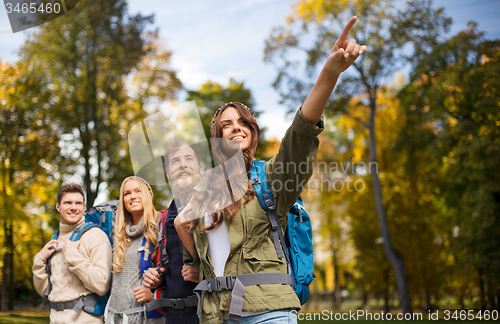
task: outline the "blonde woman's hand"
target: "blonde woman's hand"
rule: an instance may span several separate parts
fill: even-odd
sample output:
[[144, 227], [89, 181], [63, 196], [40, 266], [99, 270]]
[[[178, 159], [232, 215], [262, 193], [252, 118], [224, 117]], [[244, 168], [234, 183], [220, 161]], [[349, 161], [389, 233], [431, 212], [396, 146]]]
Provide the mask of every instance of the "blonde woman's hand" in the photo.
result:
[[150, 301], [153, 299], [153, 295], [150, 289], [143, 286], [139, 286], [134, 289], [134, 295], [138, 303]]

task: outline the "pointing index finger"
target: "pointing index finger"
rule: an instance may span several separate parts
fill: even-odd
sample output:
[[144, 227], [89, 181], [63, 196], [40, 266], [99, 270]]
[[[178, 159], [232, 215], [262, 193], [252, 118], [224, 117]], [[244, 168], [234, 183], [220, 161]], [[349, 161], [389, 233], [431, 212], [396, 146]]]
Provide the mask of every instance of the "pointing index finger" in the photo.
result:
[[356, 16], [353, 16], [346, 25], [343, 30], [341, 34], [337, 40], [343, 42], [346, 41], [351, 29], [355, 22], [356, 22], [357, 18]]

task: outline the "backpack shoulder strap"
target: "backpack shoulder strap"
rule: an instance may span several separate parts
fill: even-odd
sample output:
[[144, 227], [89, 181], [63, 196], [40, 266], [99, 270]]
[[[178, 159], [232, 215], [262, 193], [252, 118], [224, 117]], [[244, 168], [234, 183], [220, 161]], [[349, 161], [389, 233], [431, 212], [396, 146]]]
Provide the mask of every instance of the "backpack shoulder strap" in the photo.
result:
[[[47, 299], [51, 289], [51, 283], [50, 279], [51, 275], [51, 259], [53, 254], [52, 253], [46, 261], [46, 266], [45, 266], [48, 278], [48, 284], [46, 289], [44, 293], [44, 297]], [[55, 240], [58, 238], [59, 234], [59, 229], [53, 233], [51, 240]]]
[[267, 162], [254, 160], [250, 172], [250, 181], [254, 188], [262, 208], [267, 211], [269, 219], [271, 223], [273, 239], [278, 258], [283, 258], [284, 254], [280, 244], [280, 240], [284, 248], [287, 263], [289, 263], [289, 258], [285, 240], [276, 214], [274, 202], [271, 191], [268, 185], [266, 173], [265, 169]]
[[159, 212], [161, 216], [159, 226], [157, 245], [158, 249], [157, 266], [159, 269], [161, 265], [166, 268], [169, 264], [169, 258], [168, 254], [166, 250], [167, 239], [166, 234], [166, 225], [168, 209]]
[[272, 194], [268, 185], [266, 173], [266, 167], [267, 161], [262, 161], [254, 160], [252, 166], [250, 170], [250, 181], [253, 185], [260, 203], [263, 209], [268, 210], [268, 207], [274, 208], [274, 200]]
[[53, 234], [51, 239], [54, 240], [58, 238], [59, 234], [59, 230], [60, 229], [56, 230]]
[[69, 239], [71, 240], [69, 241], [78, 241], [82, 235], [92, 228], [100, 228], [99, 225], [92, 223], [84, 223], [83, 225], [74, 230]]
[[153, 246], [150, 244], [148, 249], [145, 248], [147, 243], [147, 241], [146, 237], [143, 237], [142, 243], [140, 251], [141, 251], [140, 256], [140, 273], [141, 275], [150, 268], [151, 268], [151, 259], [153, 250]]

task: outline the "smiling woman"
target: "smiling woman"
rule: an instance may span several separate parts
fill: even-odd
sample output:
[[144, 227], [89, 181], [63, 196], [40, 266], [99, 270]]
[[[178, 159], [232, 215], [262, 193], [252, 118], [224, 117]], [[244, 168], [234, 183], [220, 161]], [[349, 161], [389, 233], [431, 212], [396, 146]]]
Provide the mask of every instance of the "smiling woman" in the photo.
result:
[[[259, 127], [250, 109], [240, 102], [230, 102], [217, 109], [211, 123], [211, 139], [221, 139], [222, 145], [211, 143], [215, 162], [220, 165], [228, 165], [237, 148], [241, 149], [244, 159], [242, 169], [232, 170], [231, 174], [241, 173], [245, 176], [244, 187], [246, 194], [240, 200], [232, 199], [233, 203], [225, 208], [219, 188], [204, 186], [210, 182], [208, 178], [198, 186], [199, 191], [177, 217], [175, 225], [187, 252], [191, 254], [203, 280], [194, 290], [199, 296], [199, 312], [202, 323], [260, 323], [277, 322], [296, 323], [296, 318], [289, 311], [300, 309], [301, 302], [293, 289], [294, 285], [279, 241], [277, 228], [281, 225], [281, 234], [286, 232], [288, 212], [295, 204], [302, 190], [298, 184], [307, 182], [312, 174], [312, 168], [319, 144], [318, 135], [323, 129], [322, 114], [340, 75], [366, 50], [366, 46], [359, 46], [354, 39], [347, 40], [348, 35], [357, 18], [353, 16], [347, 24], [334, 46], [312, 90], [299, 110], [281, 143], [279, 151], [265, 166], [265, 177], [271, 184], [270, 192], [275, 203], [265, 195], [265, 206], [274, 212], [268, 214], [256, 197], [261, 188], [261, 178], [256, 178], [250, 173], [257, 168], [255, 158], [260, 134]], [[276, 163], [310, 164], [307, 171], [296, 174], [284, 174], [276, 172]], [[283, 189], [285, 183], [292, 183], [292, 189]], [[234, 186], [229, 179], [230, 189], [234, 195]], [[191, 221], [193, 214], [196, 219]]]
[[[143, 273], [139, 271], [142, 258], [149, 257], [149, 263], [146, 269], [152, 267], [150, 252], [152, 247], [156, 247], [159, 215], [153, 205], [153, 191], [147, 182], [139, 177], [133, 176], [125, 179], [120, 189], [120, 199], [117, 211], [114, 233], [113, 274], [112, 288], [105, 319], [105, 323], [121, 323], [127, 319], [128, 323], [144, 323], [143, 303], [152, 300], [152, 294], [151, 290], [143, 286]], [[148, 313], [146, 323], [162, 323], [166, 320], [162, 317], [156, 318], [149, 318], [153, 315]]]

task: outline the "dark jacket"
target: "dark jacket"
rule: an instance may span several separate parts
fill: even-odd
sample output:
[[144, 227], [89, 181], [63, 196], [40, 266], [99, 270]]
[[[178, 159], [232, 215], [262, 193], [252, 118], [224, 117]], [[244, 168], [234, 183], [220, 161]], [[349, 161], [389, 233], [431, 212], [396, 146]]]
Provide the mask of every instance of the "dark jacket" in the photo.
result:
[[[166, 248], [170, 262], [165, 274], [165, 280], [162, 282], [165, 288], [164, 295], [165, 298], [183, 298], [193, 295], [193, 290], [197, 284], [193, 282], [184, 280], [181, 274], [183, 263], [183, 246], [181, 241], [174, 226], [174, 221], [177, 214], [177, 208], [173, 200], [167, 211], [167, 215], [160, 220], [164, 223], [163, 227], [167, 237], [167, 243]], [[195, 324], [199, 323], [196, 311], [196, 307], [187, 307], [183, 309], [166, 308], [166, 324]]]

